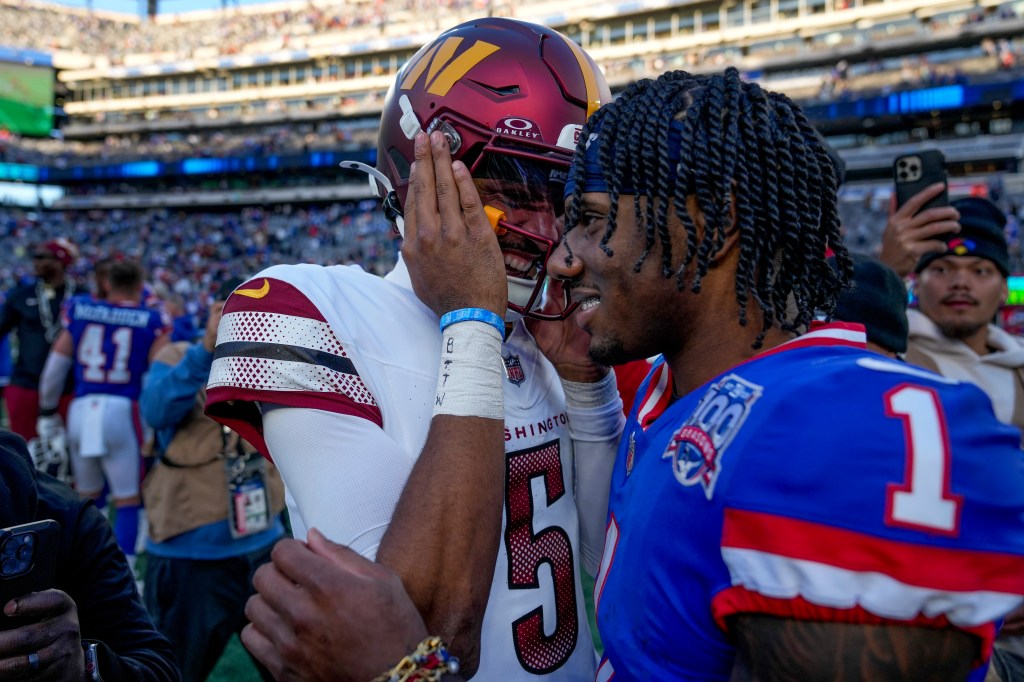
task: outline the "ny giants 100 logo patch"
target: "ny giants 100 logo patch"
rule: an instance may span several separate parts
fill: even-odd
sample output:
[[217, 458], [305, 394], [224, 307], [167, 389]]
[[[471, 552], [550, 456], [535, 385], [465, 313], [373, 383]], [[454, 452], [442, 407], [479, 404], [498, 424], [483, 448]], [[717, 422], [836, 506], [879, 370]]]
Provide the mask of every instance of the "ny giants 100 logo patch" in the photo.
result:
[[751, 383], [734, 374], [730, 374], [709, 388], [689, 418], [674, 434], [661, 459], [671, 459], [674, 477], [684, 486], [701, 485], [708, 500], [712, 498], [715, 485], [721, 470], [723, 453], [743, 425], [753, 405], [763, 392], [763, 387]]

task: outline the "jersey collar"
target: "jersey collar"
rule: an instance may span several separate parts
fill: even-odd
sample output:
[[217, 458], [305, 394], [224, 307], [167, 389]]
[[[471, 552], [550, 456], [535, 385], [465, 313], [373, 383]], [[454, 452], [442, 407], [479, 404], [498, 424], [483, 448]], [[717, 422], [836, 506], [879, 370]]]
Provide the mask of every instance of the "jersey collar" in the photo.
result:
[[[814, 347], [841, 346], [866, 349], [866, 334], [864, 326], [856, 323], [838, 322], [825, 323], [814, 321], [808, 332], [789, 341], [767, 350], [737, 364], [732, 369], [765, 357], [793, 350]], [[666, 410], [673, 400], [674, 388], [672, 374], [666, 362], [662, 359], [651, 369], [636, 418], [641, 428], [645, 430]]]

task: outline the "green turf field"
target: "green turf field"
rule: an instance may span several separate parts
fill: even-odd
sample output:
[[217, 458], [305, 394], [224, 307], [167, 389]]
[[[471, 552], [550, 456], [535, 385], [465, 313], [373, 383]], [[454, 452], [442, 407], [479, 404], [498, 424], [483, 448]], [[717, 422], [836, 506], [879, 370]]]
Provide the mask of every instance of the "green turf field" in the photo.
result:
[[0, 129], [6, 129], [21, 134], [37, 136], [44, 136], [49, 134], [52, 128], [52, 109], [54, 93], [54, 72], [51, 68], [25, 66], [18, 64], [0, 63]]
[[260, 682], [261, 679], [238, 637], [233, 637], [226, 648], [218, 664], [208, 678], [208, 682]]

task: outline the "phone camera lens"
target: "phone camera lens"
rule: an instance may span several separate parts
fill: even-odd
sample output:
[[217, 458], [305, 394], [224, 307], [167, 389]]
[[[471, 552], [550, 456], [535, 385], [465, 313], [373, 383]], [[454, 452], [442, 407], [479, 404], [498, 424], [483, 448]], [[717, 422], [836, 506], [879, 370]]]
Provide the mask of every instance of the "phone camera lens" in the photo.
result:
[[33, 555], [33, 548], [31, 544], [25, 544], [20, 547], [17, 553], [17, 559], [23, 561], [27, 561], [31, 559]]
[[0, 565], [0, 574], [7, 576], [14, 575], [17, 567], [17, 561], [13, 558], [5, 558]]

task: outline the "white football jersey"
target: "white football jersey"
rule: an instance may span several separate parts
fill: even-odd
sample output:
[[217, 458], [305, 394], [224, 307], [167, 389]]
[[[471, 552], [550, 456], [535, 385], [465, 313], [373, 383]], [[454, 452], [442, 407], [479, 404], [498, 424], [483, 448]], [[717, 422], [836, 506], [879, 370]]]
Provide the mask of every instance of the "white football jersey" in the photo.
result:
[[[208, 408], [213, 416], [239, 430], [248, 440], [267, 452], [257, 403], [314, 408], [371, 420], [415, 459], [421, 451], [429, 429], [437, 382], [441, 336], [436, 315], [414, 295], [405, 265], [401, 263], [383, 280], [352, 266], [276, 265], [241, 286], [226, 303], [208, 388]], [[579, 540], [577, 510], [574, 499], [574, 456], [563, 389], [553, 366], [543, 356], [521, 321], [502, 347], [507, 379], [504, 386], [506, 463], [502, 537], [483, 626], [478, 680], [521, 679], [531, 674], [578, 680], [593, 679], [595, 660], [579, 575]], [[374, 458], [351, 444], [344, 453], [361, 458], [366, 467], [374, 467]], [[294, 507], [292, 521], [298, 537], [304, 537], [305, 523]], [[357, 514], [360, 510], [346, 510], [338, 500], [339, 512]], [[458, 502], [458, 491], [450, 491], [453, 504]]]

